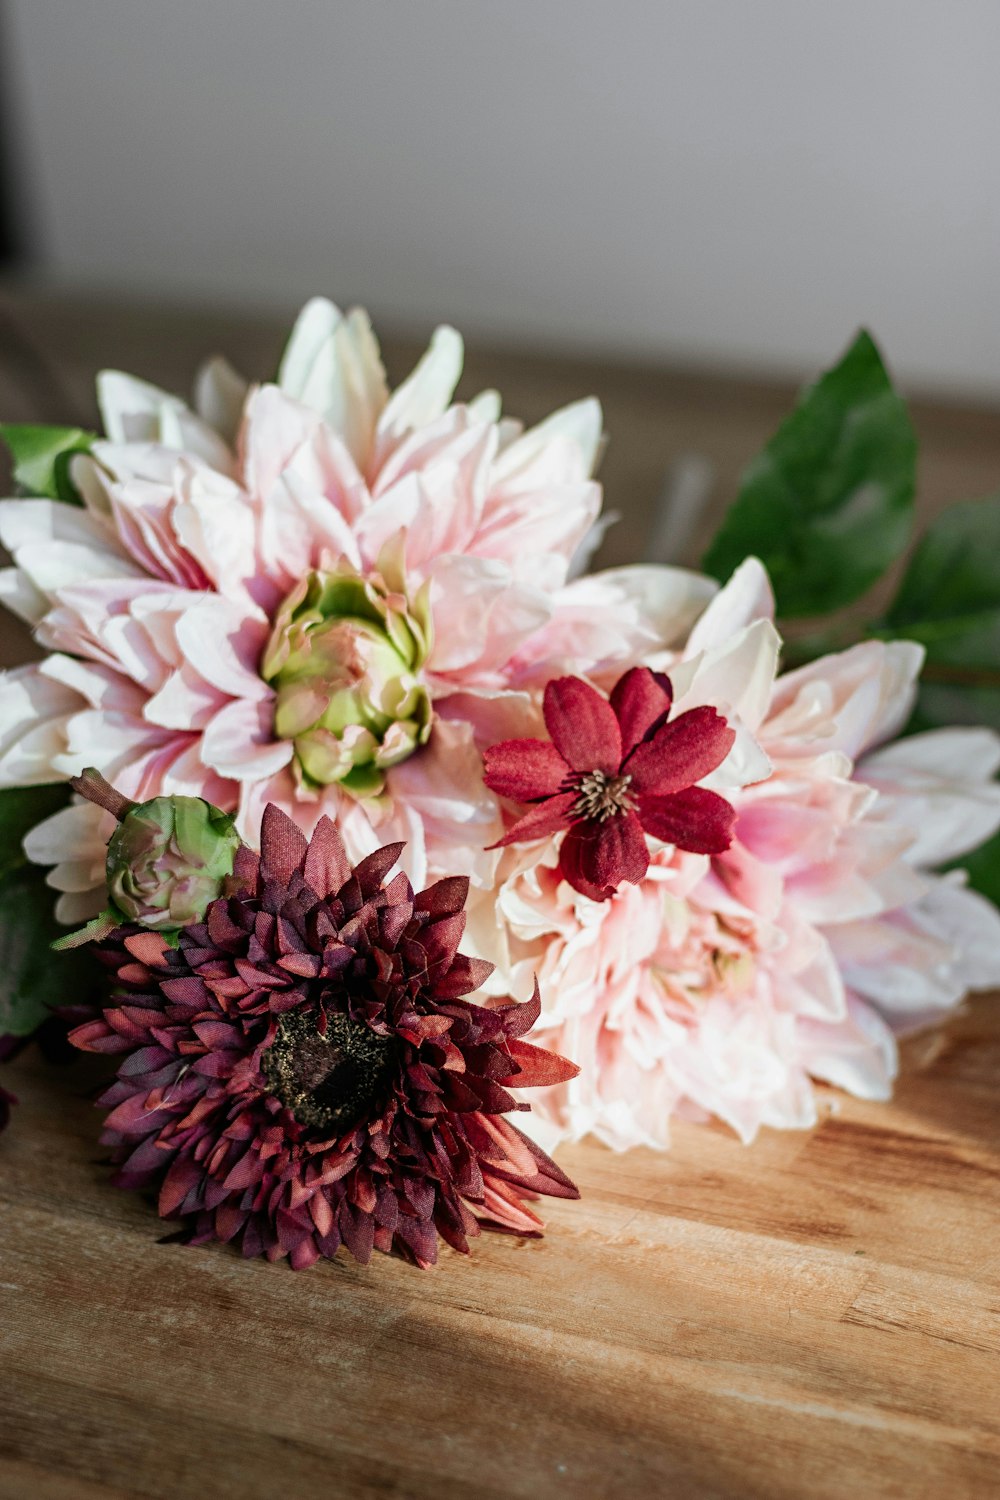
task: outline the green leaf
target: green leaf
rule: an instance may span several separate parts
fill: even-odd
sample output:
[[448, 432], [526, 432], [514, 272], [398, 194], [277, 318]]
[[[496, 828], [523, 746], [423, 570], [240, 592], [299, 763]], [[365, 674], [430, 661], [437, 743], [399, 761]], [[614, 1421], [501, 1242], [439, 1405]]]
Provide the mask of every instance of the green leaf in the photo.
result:
[[986, 726], [1000, 731], [1000, 686], [980, 685], [965, 681], [946, 682], [929, 677], [920, 684], [916, 707], [907, 731], [912, 733], [938, 727], [957, 725]]
[[804, 393], [796, 408], [744, 474], [738, 494], [704, 560], [704, 569], [723, 582], [750, 553], [760, 557], [770, 572], [780, 617], [819, 615], [844, 607], [866, 591], [905, 548], [911, 527], [915, 478], [916, 441], [904, 401], [894, 390], [876, 346], [867, 332], [861, 332], [840, 362]]
[[956, 860], [950, 868], [963, 868], [968, 872], [970, 885], [1000, 907], [1000, 833], [977, 850]]
[[895, 598], [884, 619], [871, 629], [873, 634], [888, 638], [903, 636], [924, 644], [927, 654], [913, 729], [952, 724], [984, 724], [1000, 730], [1000, 496], [959, 503], [943, 513], [928, 529], [914, 550]]
[[44, 884], [43, 873], [38, 867], [27, 866], [7, 873], [0, 881], [0, 1034], [28, 1035], [35, 1030], [53, 1005], [79, 1002], [90, 990], [90, 960], [84, 954], [55, 954], [49, 945], [65, 931], [54, 921], [54, 892]]
[[897, 595], [883, 622], [887, 631], [922, 642], [927, 648], [929, 662], [995, 674], [1000, 689], [1000, 495], [953, 505], [931, 525], [914, 550]]
[[28, 863], [22, 847], [22, 840], [31, 828], [67, 804], [70, 790], [65, 783], [60, 784], [13, 788], [0, 791], [0, 878]]
[[96, 435], [79, 428], [33, 425], [0, 424], [0, 435], [11, 453], [15, 483], [23, 494], [80, 504], [80, 496], [70, 477], [69, 464], [75, 453], [90, 451]]

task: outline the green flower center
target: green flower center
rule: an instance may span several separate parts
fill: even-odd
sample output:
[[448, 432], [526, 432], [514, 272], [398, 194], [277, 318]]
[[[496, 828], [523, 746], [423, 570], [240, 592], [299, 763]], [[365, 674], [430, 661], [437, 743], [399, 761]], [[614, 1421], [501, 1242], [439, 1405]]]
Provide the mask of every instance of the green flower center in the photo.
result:
[[375, 796], [382, 790], [385, 770], [407, 758], [430, 737], [432, 702], [419, 673], [430, 651], [430, 621], [426, 590], [411, 605], [398, 576], [399, 588], [391, 588], [381, 573], [365, 578], [352, 569], [343, 567], [333, 572], [314, 571], [305, 577], [279, 608], [261, 664], [262, 675], [276, 689], [274, 723], [276, 737], [294, 742], [296, 771], [303, 782], [314, 787], [336, 783], [358, 796]]
[[395, 1043], [342, 1013], [328, 1015], [327, 1030], [321, 1034], [312, 1018], [293, 1011], [280, 1018], [275, 1039], [262, 1057], [262, 1068], [270, 1093], [289, 1109], [301, 1125], [321, 1133], [345, 1132], [361, 1121], [386, 1090], [396, 1053]]

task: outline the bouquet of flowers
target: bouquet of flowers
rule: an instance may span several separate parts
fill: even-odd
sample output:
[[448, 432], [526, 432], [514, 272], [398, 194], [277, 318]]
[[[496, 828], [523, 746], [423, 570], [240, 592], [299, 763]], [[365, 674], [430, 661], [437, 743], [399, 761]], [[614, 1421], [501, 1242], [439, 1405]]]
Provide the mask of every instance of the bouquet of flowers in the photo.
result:
[[[700, 572], [648, 564], [587, 573], [601, 530], [601, 409], [585, 399], [525, 432], [492, 392], [455, 402], [463, 344], [443, 327], [407, 381], [390, 392], [368, 316], [314, 300], [299, 316], [274, 383], [251, 386], [221, 359], [201, 371], [193, 405], [116, 371], [98, 379], [104, 436], [58, 428], [4, 428], [21, 494], [0, 504], [0, 537], [14, 559], [2, 580], [2, 603], [29, 623], [47, 656], [0, 678], [0, 853], [3, 972], [0, 1026], [12, 1051], [75, 1001], [73, 1044], [125, 1058], [103, 1102], [123, 1185], [158, 1185], [160, 1210], [198, 1242], [217, 1237], [302, 1267], [345, 1244], [361, 1260], [377, 1247], [429, 1264], [439, 1235], [461, 1250], [480, 1222], [521, 1234], [538, 1232], [527, 1198], [576, 1191], [546, 1152], [590, 1133], [615, 1149], [668, 1145], [671, 1116], [720, 1117], [748, 1142], [762, 1126], [808, 1127], [817, 1117], [812, 1079], [885, 1099], [897, 1068], [896, 1036], [945, 1015], [971, 989], [1000, 986], [1000, 672], [1000, 501], [955, 505], [913, 548], [889, 610], [864, 622], [842, 616], [908, 549], [916, 450], [907, 412], [867, 334], [811, 389], [748, 471]], [[539, 1089], [523, 1132], [506, 1119], [527, 1086]]]

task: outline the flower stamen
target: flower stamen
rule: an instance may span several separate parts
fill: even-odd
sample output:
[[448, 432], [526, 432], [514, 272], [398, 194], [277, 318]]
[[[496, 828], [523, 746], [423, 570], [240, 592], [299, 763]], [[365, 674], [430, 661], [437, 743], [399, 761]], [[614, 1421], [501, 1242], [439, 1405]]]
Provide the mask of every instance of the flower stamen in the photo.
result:
[[634, 808], [636, 799], [628, 793], [632, 779], [629, 774], [609, 776], [603, 771], [595, 770], [581, 775], [577, 783], [578, 798], [573, 807], [573, 814], [578, 818], [602, 822], [613, 816], [624, 814]]

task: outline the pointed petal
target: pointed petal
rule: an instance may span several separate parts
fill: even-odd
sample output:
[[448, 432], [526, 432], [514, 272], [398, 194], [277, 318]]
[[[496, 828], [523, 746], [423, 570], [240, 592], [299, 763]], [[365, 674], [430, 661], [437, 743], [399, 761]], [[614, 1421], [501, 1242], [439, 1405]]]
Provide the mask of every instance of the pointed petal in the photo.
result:
[[571, 792], [549, 798], [534, 807], [514, 824], [504, 837], [491, 847], [503, 847], [510, 844], [529, 842], [552, 835], [570, 826], [572, 810], [577, 798], [576, 792]]
[[195, 384], [195, 404], [198, 416], [222, 436], [227, 443], [234, 446], [249, 387], [248, 383], [224, 358], [216, 356], [205, 363], [198, 372]]
[[663, 726], [652, 739], [641, 744], [628, 758], [623, 768], [632, 776], [634, 790], [639, 793], [665, 795], [685, 789], [711, 773], [724, 761], [735, 741], [735, 732], [715, 709], [706, 706], [689, 710]]
[[320, 414], [341, 438], [357, 464], [364, 468], [370, 456], [376, 424], [388, 400], [388, 390], [378, 345], [366, 312], [355, 308], [345, 317], [334, 304], [317, 297], [307, 304], [298, 319], [282, 361], [278, 380], [284, 390]]
[[325, 814], [319, 820], [312, 834], [304, 865], [304, 878], [313, 890], [322, 898], [336, 894], [351, 876], [351, 868], [341, 836], [329, 818]]
[[380, 415], [376, 433], [375, 466], [380, 467], [396, 445], [407, 433], [440, 417], [448, 407], [462, 370], [464, 351], [461, 336], [451, 327], [443, 325], [435, 330], [428, 349], [406, 381], [392, 394]]
[[690, 787], [685, 790], [667, 795], [645, 795], [639, 799], [638, 815], [644, 829], [651, 835], [686, 851], [703, 854], [718, 854], [729, 848], [732, 841], [737, 812], [724, 798], [706, 788]]
[[434, 918], [455, 914], [463, 910], [467, 902], [470, 882], [466, 876], [454, 876], [441, 879], [417, 894], [414, 898], [414, 910], [428, 912]]
[[545, 688], [543, 709], [546, 725], [557, 749], [571, 768], [583, 772], [600, 770], [610, 775], [617, 774], [622, 758], [622, 741], [617, 718], [609, 702], [591, 686], [578, 677], [562, 677], [549, 682]]
[[307, 845], [305, 837], [301, 831], [284, 812], [273, 803], [269, 803], [264, 811], [261, 828], [261, 869], [264, 877], [286, 885], [293, 872], [301, 866], [307, 853]]
[[498, 1081], [515, 1088], [556, 1085], [576, 1077], [580, 1071], [579, 1066], [568, 1059], [546, 1049], [524, 1041], [513, 1039], [507, 1042], [507, 1051], [519, 1070]]
[[552, 742], [528, 738], [499, 742], [484, 752], [485, 784], [499, 795], [525, 802], [555, 796], [570, 772], [569, 767]]
[[639, 744], [668, 715], [672, 701], [672, 688], [668, 677], [644, 667], [632, 669], [619, 679], [610, 696], [610, 702], [619, 722], [623, 747], [628, 751]]

